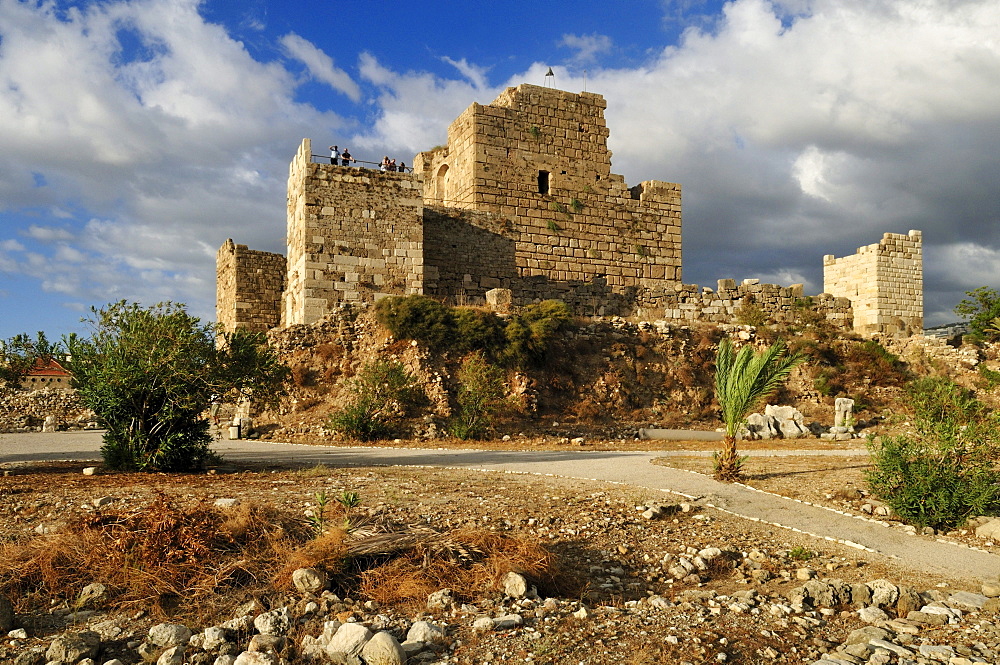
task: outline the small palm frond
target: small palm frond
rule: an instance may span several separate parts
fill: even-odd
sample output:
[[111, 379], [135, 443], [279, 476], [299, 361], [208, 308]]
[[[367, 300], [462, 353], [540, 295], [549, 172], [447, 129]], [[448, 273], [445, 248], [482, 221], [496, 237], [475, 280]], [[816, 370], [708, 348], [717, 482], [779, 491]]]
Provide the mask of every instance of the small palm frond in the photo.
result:
[[803, 354], [788, 354], [784, 343], [779, 340], [761, 352], [755, 352], [749, 344], [734, 353], [732, 341], [725, 337], [720, 344], [716, 360], [716, 396], [722, 410], [722, 415], [728, 435], [733, 435], [746, 416], [763, 400], [775, 392], [787, 378], [795, 367], [806, 359]]

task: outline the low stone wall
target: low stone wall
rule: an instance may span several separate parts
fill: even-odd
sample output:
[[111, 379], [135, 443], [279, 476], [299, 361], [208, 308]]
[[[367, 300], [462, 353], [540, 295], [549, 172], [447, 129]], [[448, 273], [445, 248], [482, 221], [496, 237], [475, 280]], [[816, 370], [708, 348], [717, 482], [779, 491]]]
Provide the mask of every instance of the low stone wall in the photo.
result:
[[738, 285], [733, 279], [718, 280], [718, 289], [701, 288], [697, 285], [682, 285], [640, 291], [636, 296], [636, 315], [642, 318], [661, 318], [672, 321], [697, 321], [709, 323], [743, 323], [755, 308], [769, 322], [790, 323], [801, 317], [803, 310], [807, 309], [823, 314], [826, 319], [843, 328], [851, 328], [853, 317], [850, 300], [826, 294], [804, 297], [801, 284], [784, 287], [772, 284], [762, 284], [757, 280], [749, 279]]
[[93, 412], [82, 406], [75, 392], [64, 390], [43, 389], [35, 391], [8, 391], [0, 392], [0, 432], [32, 431], [41, 429], [47, 416], [53, 416], [55, 429], [83, 428], [96, 419]]

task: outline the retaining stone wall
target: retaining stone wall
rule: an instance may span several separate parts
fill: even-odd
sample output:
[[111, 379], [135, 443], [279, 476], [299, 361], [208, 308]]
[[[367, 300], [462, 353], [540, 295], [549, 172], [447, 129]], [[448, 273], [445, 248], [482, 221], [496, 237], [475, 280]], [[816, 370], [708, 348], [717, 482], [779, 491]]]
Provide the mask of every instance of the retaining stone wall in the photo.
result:
[[0, 391], [0, 432], [39, 430], [48, 415], [55, 416], [56, 428], [63, 429], [70, 427], [82, 427], [95, 419], [94, 413], [81, 405], [74, 391], [66, 390], [45, 389], [34, 391]]

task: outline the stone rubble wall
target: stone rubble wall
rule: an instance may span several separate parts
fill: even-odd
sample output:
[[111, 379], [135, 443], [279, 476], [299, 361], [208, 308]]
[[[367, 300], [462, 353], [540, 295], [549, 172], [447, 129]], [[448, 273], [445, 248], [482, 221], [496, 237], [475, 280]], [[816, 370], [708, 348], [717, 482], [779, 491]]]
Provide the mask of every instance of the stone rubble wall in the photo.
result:
[[636, 315], [645, 318], [654, 317], [672, 321], [697, 321], [711, 323], [732, 323], [740, 318], [745, 305], [758, 307], [769, 321], [791, 323], [800, 317], [804, 307], [823, 314], [827, 320], [842, 328], [851, 328], [853, 320], [852, 305], [848, 299], [835, 297], [826, 293], [810, 297], [804, 297], [801, 283], [785, 287], [772, 284], [761, 284], [758, 280], [749, 279], [738, 285], [733, 279], [720, 279], [716, 290], [706, 287], [702, 290], [696, 285], [679, 285], [675, 288], [650, 289], [638, 292]]
[[911, 231], [907, 234], [886, 233], [880, 242], [860, 248], [855, 254], [838, 259], [832, 255], [824, 256], [824, 290], [836, 296], [851, 299], [854, 311], [854, 329], [863, 335], [884, 334], [906, 336], [920, 334], [923, 326], [922, 237], [921, 231]]
[[291, 165], [288, 186], [288, 278], [284, 298], [282, 322], [284, 326], [317, 321], [338, 303], [372, 301], [377, 293], [416, 294], [423, 292], [422, 183], [419, 174], [391, 173], [311, 162], [311, 140], [304, 139]]
[[217, 255], [217, 294], [216, 311], [217, 321], [228, 331], [243, 328], [255, 331], [266, 331], [280, 324], [281, 316], [280, 305], [285, 282], [286, 264], [284, 255], [248, 249], [247, 245], [237, 245], [230, 238], [220, 248]]
[[0, 432], [27, 431], [40, 430], [47, 416], [54, 416], [56, 429], [72, 427], [83, 427], [95, 419], [93, 412], [82, 406], [74, 390], [46, 389], [33, 391], [11, 390], [0, 391]]

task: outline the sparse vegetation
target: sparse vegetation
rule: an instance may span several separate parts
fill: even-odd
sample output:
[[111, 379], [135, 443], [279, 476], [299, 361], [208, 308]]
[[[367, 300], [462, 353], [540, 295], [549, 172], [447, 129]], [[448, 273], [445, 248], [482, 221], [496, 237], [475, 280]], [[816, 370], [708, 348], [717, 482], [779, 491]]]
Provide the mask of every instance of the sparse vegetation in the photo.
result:
[[797, 546], [788, 552], [788, 557], [793, 560], [798, 561], [807, 561], [813, 558], [816, 554], [816, 553], [802, 546]]
[[200, 503], [182, 508], [161, 493], [150, 505], [124, 510], [106, 510], [70, 523], [61, 532], [20, 545], [5, 545], [0, 570], [0, 589], [21, 595], [72, 598], [86, 585], [98, 581], [113, 591], [112, 605], [120, 607], [138, 606], [155, 608], [163, 614], [171, 613], [180, 599], [194, 612], [202, 604], [215, 602], [215, 593], [271, 578], [282, 554], [308, 536], [292, 519], [246, 504], [226, 514]]
[[449, 427], [452, 434], [461, 440], [483, 438], [492, 427], [495, 415], [503, 405], [506, 391], [501, 370], [495, 366], [489, 364], [480, 353], [473, 353], [464, 359], [458, 374], [459, 383], [456, 398], [459, 408]]
[[473, 599], [498, 586], [506, 574], [514, 569], [550, 590], [562, 584], [555, 555], [526, 538], [473, 529], [442, 533], [428, 528], [405, 527], [390, 521], [366, 518], [363, 530], [354, 527], [348, 513], [361, 503], [357, 493], [344, 492], [330, 508], [332, 513], [322, 530], [287, 513], [246, 503], [223, 510], [202, 502], [182, 504], [161, 493], [150, 504], [122, 510], [106, 510], [70, 521], [61, 531], [18, 543], [0, 545], [0, 592], [19, 598], [23, 609], [47, 610], [52, 599], [74, 600], [85, 585], [99, 582], [107, 588], [107, 608], [153, 610], [158, 616], [224, 616], [246, 596], [265, 597], [289, 587], [294, 569], [315, 566], [338, 580], [336, 591], [386, 604], [426, 598], [427, 593], [445, 587], [452, 588], [458, 598]]
[[948, 528], [960, 525], [972, 516], [996, 513], [1000, 506], [1000, 422], [996, 414], [967, 390], [944, 378], [929, 377], [915, 380], [906, 388], [914, 413], [914, 433], [881, 437], [869, 443], [872, 461], [867, 477], [873, 493], [888, 504], [905, 521], [921, 527]]
[[566, 216], [567, 219], [572, 219], [572, 215], [567, 207], [563, 204], [557, 201], [552, 201], [549, 206], [552, 210], [560, 213]]
[[751, 294], [747, 294], [742, 300], [740, 307], [735, 311], [736, 322], [740, 324], [755, 327], [762, 327], [768, 322], [768, 315], [764, 308], [758, 303]]
[[547, 220], [546, 225], [548, 230], [554, 233], [558, 233], [562, 230], [558, 223], [553, 220]]
[[419, 398], [420, 394], [415, 379], [400, 362], [380, 359], [367, 364], [352, 382], [351, 389], [354, 394], [353, 403], [329, 416], [328, 424], [334, 430], [359, 441], [370, 441], [388, 438], [394, 434], [394, 425]]

